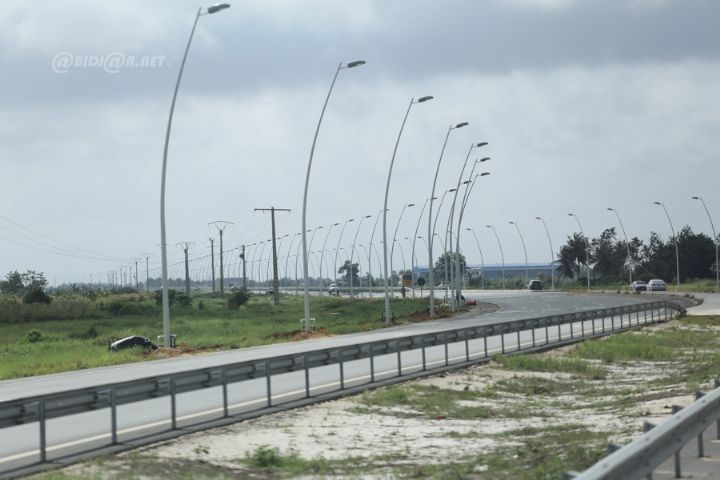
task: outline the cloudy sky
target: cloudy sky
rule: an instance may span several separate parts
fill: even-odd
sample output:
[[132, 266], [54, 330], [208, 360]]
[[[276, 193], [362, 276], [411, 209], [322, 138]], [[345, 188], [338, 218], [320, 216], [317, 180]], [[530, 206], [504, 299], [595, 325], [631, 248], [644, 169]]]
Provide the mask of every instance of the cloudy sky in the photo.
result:
[[[469, 126], [451, 132], [437, 182], [438, 196], [456, 184], [470, 144], [486, 140], [490, 145], [473, 151], [470, 158], [491, 157], [480, 169], [492, 174], [477, 180], [466, 209], [464, 224], [476, 230], [486, 263], [500, 262], [500, 252], [487, 224], [495, 225], [509, 264], [525, 262], [520, 238], [508, 220], [516, 221], [526, 240], [529, 262], [547, 262], [551, 253], [538, 215], [546, 220], [555, 249], [578, 227], [567, 212], [576, 212], [590, 237], [618, 223], [607, 207], [617, 207], [629, 236], [647, 239], [651, 229], [668, 238], [671, 229], [657, 201], [665, 202], [676, 229], [688, 224], [697, 232], [711, 232], [703, 206], [689, 197], [700, 194], [720, 224], [719, 166], [720, 100], [720, 3], [713, 0], [446, 0], [242, 0], [223, 12], [200, 17], [177, 102], [170, 145], [167, 180], [167, 229], [171, 264], [183, 258], [177, 242], [192, 242], [190, 257], [208, 255], [211, 220], [233, 221], [225, 236], [225, 250], [270, 239], [270, 216], [253, 210], [272, 206], [293, 211], [277, 214], [278, 236], [300, 232], [304, 182], [313, 132], [337, 64], [363, 58], [368, 64], [340, 72], [317, 143], [308, 195], [308, 228], [322, 225], [311, 249], [319, 249], [330, 224], [354, 218], [340, 244], [347, 251], [361, 216], [374, 215], [361, 226], [357, 244], [367, 244], [376, 214], [382, 209], [385, 184], [396, 135], [410, 99], [433, 94], [433, 101], [413, 106], [400, 144], [390, 190], [389, 224], [393, 229], [404, 204], [415, 203], [403, 216], [398, 237], [412, 237], [423, 203], [430, 195], [434, 173], [449, 124], [467, 121]], [[0, 178], [0, 274], [15, 269], [44, 271], [52, 282], [86, 282], [115, 270], [149, 251], [151, 267], [159, 265], [159, 191], [165, 128], [174, 84], [198, 3], [187, 1], [8, 0], [0, 8], [0, 156], [4, 170]], [[480, 262], [476, 244], [468, 231], [460, 241], [470, 263]], [[327, 249], [337, 247], [339, 227], [330, 233]], [[437, 228], [443, 232], [448, 202], [446, 198]], [[409, 242], [401, 244], [409, 264]], [[424, 217], [419, 235], [428, 236]], [[290, 236], [280, 248], [286, 254]]]

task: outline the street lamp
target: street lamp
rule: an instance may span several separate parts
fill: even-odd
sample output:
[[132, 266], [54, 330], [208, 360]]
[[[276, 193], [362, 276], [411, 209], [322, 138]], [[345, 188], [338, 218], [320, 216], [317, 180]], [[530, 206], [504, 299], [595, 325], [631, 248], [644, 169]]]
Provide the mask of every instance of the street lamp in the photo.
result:
[[415, 292], [414, 288], [416, 284], [417, 278], [415, 269], [416, 269], [415, 243], [418, 236], [418, 232], [421, 220], [429, 199], [426, 199], [420, 213], [413, 238], [412, 247], [411, 267], [412, 273], [412, 290], [413, 300], [415, 297]]
[[[390, 274], [392, 271], [393, 265], [394, 251], [394, 247], [397, 240], [397, 234], [401, 220], [406, 209], [414, 206], [414, 203], [409, 203], [411, 204], [404, 205], [398, 218], [397, 224], [393, 234], [392, 242], [390, 252], [390, 260], [389, 264]], [[387, 275], [387, 269], [386, 271], [386, 277]]]
[[326, 244], [333, 227], [339, 225], [339, 223], [334, 223], [329, 226], [322, 248], [322, 253], [320, 261], [320, 279], [321, 277], [320, 286], [320, 293], [318, 294], [322, 295], [323, 279], [323, 272], [322, 267], [324, 259], [324, 253], [326, 249]]
[[384, 282], [385, 304], [385, 325], [389, 327], [391, 316], [390, 312], [389, 295], [388, 275], [387, 242], [387, 217], [388, 201], [390, 182], [395, 159], [400, 140], [408, 117], [412, 106], [416, 103], [422, 103], [434, 98], [431, 96], [424, 96], [416, 100], [412, 97], [409, 103], [400, 128], [396, 141], [391, 159], [386, 185], [383, 210], [383, 233], [384, 255]]
[[481, 269], [482, 275], [481, 277], [483, 290], [485, 287], [485, 281], [484, 260], [482, 250], [479, 243], [476, 233], [473, 228], [466, 228], [467, 231], [471, 231], [472, 232], [476, 242], [477, 247], [479, 251], [481, 262]]
[[616, 209], [608, 207], [607, 210], [614, 212], [617, 218], [623, 232], [626, 244], [628, 258], [627, 263], [628, 261], [629, 283], [632, 284], [632, 271], [634, 266], [634, 262], [631, 256], [631, 254], [628, 239], [623, 225], [618, 212]]
[[568, 213], [568, 216], [574, 217], [580, 229], [581, 236], [585, 245], [586, 259], [587, 289], [590, 290], [590, 273], [589, 252], [589, 243], [586, 236], [584, 235], [584, 231], [579, 219], [577, 215], [573, 213]]
[[554, 275], [554, 269], [553, 265], [554, 259], [554, 252], [550, 235], [545, 221], [542, 217], [536, 216], [535, 219], [542, 222], [547, 235], [550, 247], [551, 259], [550, 265], [551, 269], [551, 273], [552, 289], [554, 290], [555, 286]]
[[509, 220], [509, 224], [514, 225], [520, 237], [524, 251], [525, 260], [525, 264], [526, 282], [529, 280], [528, 273], [528, 263], [526, 247], [524, 240], [524, 239], [516, 222], [510, 221]]
[[[437, 210], [433, 223], [432, 232], [431, 232], [433, 237], [436, 236], [436, 226], [445, 197], [448, 193], [452, 193], [457, 189], [449, 189], [444, 192]], [[434, 265], [430, 263], [429, 267], [428, 277], [429, 279], [430, 271], [434, 271]], [[443, 251], [445, 254], [446, 250], [445, 246], [447, 244], [442, 240]], [[428, 244], [428, 249], [430, 249], [432, 244], [432, 240], [430, 240]], [[435, 199], [437, 198], [432, 196], [431, 201]], [[445, 289], [447, 295], [447, 285]], [[429, 220], [431, 214], [429, 211]]]
[[711, 225], [712, 230], [713, 234], [713, 243], [715, 244], [716, 258], [715, 262], [716, 282], [716, 290], [720, 289], [720, 265], [718, 252], [719, 246], [717, 236], [713, 222], [708, 209], [703, 199], [703, 197], [699, 196], [693, 196], [692, 199], [700, 200], [706, 212]]
[[371, 218], [371, 215], [367, 215], [362, 217], [358, 225], [353, 241], [351, 250], [350, 261], [350, 296], [353, 297], [353, 271], [352, 262], [353, 260], [355, 247], [360, 228], [365, 218]]
[[[452, 244], [453, 234], [453, 225], [454, 215], [457, 197], [467, 164], [473, 149], [488, 145], [487, 142], [472, 143], [469, 148], [460, 173], [458, 177], [456, 188], [453, 198], [448, 220], [449, 244], [449, 249], [450, 257], [455, 263], [455, 258], [453, 254]], [[455, 310], [456, 304], [456, 300], [454, 292], [457, 288], [451, 287], [453, 291], [451, 302], [453, 310]], [[454, 285], [453, 278], [453, 269], [451, 263], [451, 274], [450, 283], [452, 287]], [[446, 263], [448, 259], [446, 254]]]
[[349, 219], [344, 222], [344, 223], [338, 238], [338, 241], [337, 246], [335, 250], [334, 269], [334, 277], [336, 285], [337, 283], [337, 272], [338, 274], [337, 263], [338, 255], [340, 248], [340, 243], [345, 229], [348, 223], [352, 222], [355, 220], [353, 219]]
[[504, 290], [505, 286], [505, 268], [504, 255], [500, 240], [495, 229], [493, 225], [486, 225], [486, 228], [488, 228], [492, 229], [497, 241], [501, 255], [502, 267], [502, 287]]
[[168, 286], [166, 225], [165, 218], [165, 191], [167, 164], [167, 157], [174, 109], [183, 71], [196, 26], [200, 16], [215, 13], [219, 11], [231, 7], [226, 2], [209, 7], [206, 13], [203, 15], [201, 7], [198, 9], [194, 23], [188, 40], [179, 71], [171, 103], [166, 131], [163, 156], [161, 184], [160, 215], [161, 225], [161, 253], [162, 275], [162, 301], [163, 323], [163, 345], [167, 348], [171, 346], [170, 339], [170, 316]]
[[662, 202], [655, 201], [654, 204], [662, 207], [665, 213], [670, 225], [672, 234], [673, 234], [674, 244], [676, 256], [676, 270], [677, 286], [680, 287], [680, 280], [679, 257], [679, 253], [678, 246], [677, 237], [675, 233], [673, 225], [667, 210], [665, 204]]
[[310, 329], [309, 285], [308, 284], [308, 253], [306, 233], [306, 220], [307, 200], [309, 181], [315, 147], [319, 131], [327, 105], [335, 83], [339, 73], [342, 69], [348, 69], [363, 65], [365, 61], [360, 60], [350, 62], [344, 66], [342, 62], [338, 65], [332, 81], [320, 115], [314, 136], [309, 157], [304, 190], [302, 217], [302, 236], [303, 258], [303, 278], [304, 300], [304, 313], [303, 326], [306, 331]]
[[288, 270], [288, 266], [290, 255], [292, 251], [292, 247], [294, 243], [296, 237], [300, 236], [302, 232], [299, 232], [292, 236], [290, 246], [289, 244], [288, 252], [286, 256], [285, 269], [286, 289], [286, 293], [289, 293], [289, 284], [290, 278]]
[[[478, 178], [490, 175], [490, 172], [483, 172], [479, 174], [475, 174], [472, 178], [472, 182], [468, 181], [465, 182], [466, 187], [464, 192], [459, 215], [456, 239], [456, 251], [458, 254], [458, 260], [455, 265], [455, 292], [453, 295], [456, 301], [459, 302], [461, 298], [461, 284], [460, 279], [465, 277], [461, 277], [461, 273], [459, 257], [460, 247], [460, 235], [464, 211], [467, 205], [468, 200], [476, 181]], [[475, 166], [480, 162], [476, 161], [471, 172], [471, 177], [474, 172]], [[482, 162], [489, 160], [489, 156], [479, 161]]]

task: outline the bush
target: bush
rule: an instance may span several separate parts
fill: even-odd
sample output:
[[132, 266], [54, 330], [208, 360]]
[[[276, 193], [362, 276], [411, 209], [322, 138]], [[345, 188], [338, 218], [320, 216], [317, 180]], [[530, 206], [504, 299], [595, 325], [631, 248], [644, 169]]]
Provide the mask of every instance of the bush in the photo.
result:
[[240, 306], [241, 306], [248, 302], [249, 298], [249, 294], [245, 288], [234, 291], [227, 301], [227, 308], [231, 310], [238, 310]]
[[22, 300], [24, 304], [37, 304], [42, 303], [46, 305], [52, 303], [52, 298], [48, 295], [45, 292], [42, 288], [37, 287], [29, 290], [24, 294]]
[[[173, 307], [177, 300], [178, 291], [171, 289], [168, 290], [169, 306]], [[164, 290], [160, 289], [155, 291], [155, 301], [157, 305], [162, 305], [162, 294]]]
[[192, 299], [187, 295], [183, 293], [179, 293], [176, 297], [176, 302], [179, 307], [184, 308], [188, 308], [192, 306]]
[[42, 333], [39, 331], [34, 329], [27, 333], [26, 338], [29, 343], [36, 343], [42, 341], [43, 339]]

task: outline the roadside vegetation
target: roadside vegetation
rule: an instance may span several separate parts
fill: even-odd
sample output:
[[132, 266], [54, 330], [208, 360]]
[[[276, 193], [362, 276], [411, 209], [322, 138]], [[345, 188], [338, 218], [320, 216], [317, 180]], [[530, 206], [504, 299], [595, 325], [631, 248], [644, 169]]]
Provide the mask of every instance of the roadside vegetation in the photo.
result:
[[[248, 294], [243, 290], [229, 291], [224, 298], [210, 294], [187, 295], [171, 290], [171, 330], [177, 337], [179, 348], [173, 352], [144, 350], [138, 348], [115, 352], [107, 350], [111, 341], [133, 335], [141, 335], [155, 342], [162, 331], [162, 317], [160, 301], [156, 294], [127, 290], [113, 292], [97, 291], [76, 291], [54, 292], [47, 303], [25, 303], [24, 294], [18, 295], [7, 293], [0, 295], [0, 326], [4, 334], [0, 337], [0, 380], [154, 359], [173, 354], [241, 348], [296, 340], [306, 338], [300, 330], [300, 320], [303, 316], [303, 300], [301, 296], [282, 295], [280, 305], [274, 306], [270, 296]], [[315, 336], [336, 335], [383, 328], [383, 301], [380, 297], [365, 299], [322, 296], [312, 296], [310, 302], [315, 323]], [[397, 324], [421, 321], [425, 319], [426, 300], [393, 299], [392, 308]]]

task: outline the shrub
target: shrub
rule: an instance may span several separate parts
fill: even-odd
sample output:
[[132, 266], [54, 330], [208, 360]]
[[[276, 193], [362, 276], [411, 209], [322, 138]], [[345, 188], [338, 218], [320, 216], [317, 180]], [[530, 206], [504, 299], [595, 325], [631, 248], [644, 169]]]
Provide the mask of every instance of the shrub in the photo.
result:
[[228, 309], [233, 310], [238, 310], [240, 306], [241, 306], [248, 302], [249, 298], [248, 292], [244, 288], [234, 291], [227, 301], [227, 305]]
[[43, 340], [43, 337], [41, 332], [35, 329], [34, 329], [27, 333], [26, 338], [29, 343], [35, 343], [39, 342]]
[[184, 308], [188, 308], [192, 306], [192, 299], [187, 295], [183, 293], [178, 293], [176, 296], [176, 302], [179, 307]]
[[201, 299], [198, 303], [198, 310], [203, 310], [205, 309], [205, 305], [203, 301]]
[[24, 304], [38, 304], [40, 303], [49, 304], [52, 302], [52, 298], [48, 295], [45, 292], [42, 288], [37, 287], [29, 290], [24, 294], [22, 299]]
[[[172, 307], [176, 303], [178, 292], [172, 289], [168, 289], [169, 306]], [[162, 305], [162, 294], [164, 290], [160, 289], [155, 291], [155, 301], [157, 305]]]

